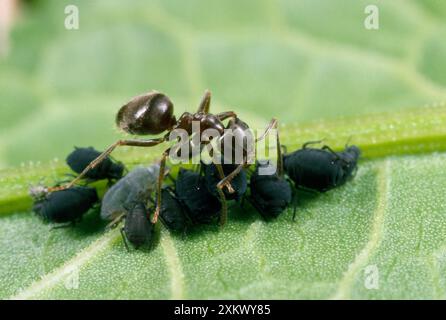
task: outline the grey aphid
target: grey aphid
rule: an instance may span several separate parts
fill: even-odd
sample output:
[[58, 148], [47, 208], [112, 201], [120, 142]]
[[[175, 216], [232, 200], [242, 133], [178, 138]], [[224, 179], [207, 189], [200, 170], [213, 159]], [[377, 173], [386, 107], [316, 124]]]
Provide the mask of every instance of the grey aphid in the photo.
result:
[[147, 167], [139, 166], [131, 171], [110, 188], [106, 193], [102, 201], [101, 212], [101, 218], [104, 220], [111, 221], [126, 213], [137, 203], [147, 203], [152, 192], [155, 190], [160, 168], [159, 164], [155, 164]]

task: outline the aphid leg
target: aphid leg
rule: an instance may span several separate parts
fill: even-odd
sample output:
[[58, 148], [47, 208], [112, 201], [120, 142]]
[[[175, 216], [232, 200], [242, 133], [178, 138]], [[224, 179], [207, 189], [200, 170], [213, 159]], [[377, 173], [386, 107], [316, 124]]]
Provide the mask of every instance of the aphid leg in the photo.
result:
[[128, 252], [130, 252], [130, 251], [126, 238], [124, 231], [124, 228], [121, 228], [120, 231], [124, 244]]
[[50, 230], [63, 229], [75, 226], [75, 222], [73, 221], [71, 222], [65, 223], [51, 226]]
[[159, 214], [160, 214], [161, 206], [161, 193], [162, 183], [164, 179], [165, 173], [164, 173], [166, 165], [166, 161], [169, 154], [171, 148], [169, 148], [164, 151], [160, 162], [160, 166], [158, 179], [157, 184], [157, 191], [156, 198], [157, 196], [156, 203], [156, 207], [152, 220], [153, 225], [157, 222]]
[[297, 210], [297, 206], [294, 200], [293, 202], [293, 216], [292, 220], [294, 223], [295, 219], [295, 218]]
[[263, 213], [263, 209], [262, 211], [261, 208], [257, 205], [255, 201], [253, 201], [251, 197], [247, 197], [247, 200], [251, 205], [261, 216], [264, 220], [268, 220], [269, 217]]
[[293, 211], [293, 215], [292, 220], [294, 223], [295, 219], [297, 210], [297, 192], [294, 191], [294, 189], [292, 189], [292, 197]]
[[227, 203], [226, 198], [222, 189], [217, 186], [217, 191], [219, 195], [222, 206], [220, 214], [220, 226], [224, 226], [226, 224], [227, 218]]
[[356, 176], [358, 169], [358, 167], [356, 166], [353, 171], [350, 177], [348, 178], [352, 179]]
[[320, 139], [322, 140], [309, 141], [303, 144], [302, 147], [304, 149], [305, 149], [310, 145], [315, 144], [319, 144], [323, 142], [324, 140], [325, 139]]
[[295, 188], [303, 192], [305, 192], [312, 195], [320, 195], [321, 193], [322, 192], [314, 189], [307, 188], [302, 186], [295, 185]]
[[245, 193], [242, 197], [241, 201], [240, 202], [240, 207], [243, 208], [245, 203]]
[[82, 171], [80, 175], [69, 183], [63, 186], [48, 188], [49, 192], [64, 190], [70, 188], [86, 175], [90, 170], [94, 168], [104, 160], [119, 146], [124, 146], [147, 147], [151, 147], [159, 144], [165, 141], [165, 138], [157, 138], [159, 139], [137, 140], [119, 140], [106, 149], [105, 151], [94, 160]]
[[211, 97], [211, 92], [208, 90], [206, 90], [202, 99], [199, 105], [198, 111], [197, 111], [198, 113], [202, 112], [206, 114], [209, 113]]
[[166, 174], [166, 178], [167, 178], [173, 183], [177, 182], [176, 181], [176, 179], [169, 173]]

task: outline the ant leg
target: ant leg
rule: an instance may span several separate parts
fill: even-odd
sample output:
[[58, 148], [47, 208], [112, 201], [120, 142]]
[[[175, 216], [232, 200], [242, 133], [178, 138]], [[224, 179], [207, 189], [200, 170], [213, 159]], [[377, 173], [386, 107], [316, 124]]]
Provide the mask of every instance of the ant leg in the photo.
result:
[[89, 164], [80, 174], [80, 175], [69, 183], [63, 186], [48, 188], [48, 191], [51, 192], [63, 190], [70, 188], [87, 174], [90, 170], [94, 168], [103, 161], [119, 146], [124, 146], [147, 147], [151, 147], [159, 144], [165, 141], [165, 138], [157, 138], [159, 139], [139, 140], [119, 140], [106, 149], [105, 151]]
[[[277, 156], [277, 160], [278, 176], [281, 177], [283, 176], [283, 166], [282, 147], [283, 147], [280, 143], [279, 133], [277, 129], [278, 127], [278, 120], [274, 118], [273, 118], [268, 125], [260, 138], [256, 139], [256, 143], [264, 139], [269, 134], [272, 129], [276, 129], [277, 131], [276, 140]], [[257, 148], [255, 149], [256, 153], [257, 153]], [[257, 154], [256, 157], [257, 159]]]
[[126, 238], [124, 231], [124, 228], [121, 228], [120, 231], [124, 244], [128, 252], [130, 252], [130, 251]]
[[220, 225], [222, 226], [226, 223], [227, 219], [227, 203], [226, 198], [222, 189], [226, 186], [229, 191], [229, 187], [230, 185], [232, 190], [233, 190], [231, 185], [230, 184], [231, 180], [246, 166], [246, 162], [245, 162], [241, 164], [233, 171], [227, 176], [225, 177], [218, 183], [217, 184], [216, 188], [222, 203], [222, 208], [220, 216]]
[[[277, 129], [276, 141], [277, 155], [277, 167], [278, 175], [279, 177], [283, 177], [284, 173], [283, 164], [282, 147], [280, 143], [279, 133]], [[276, 129], [277, 127], [277, 122], [276, 124]]]
[[223, 121], [229, 118], [237, 118], [237, 114], [235, 112], [231, 111], [227, 111], [225, 112], [219, 113], [216, 115], [219, 120], [222, 121]]
[[256, 143], [264, 139], [269, 133], [271, 129], [273, 129], [277, 128], [278, 121], [276, 120], [278, 119], [273, 118], [270, 122], [266, 128], [264, 132], [260, 137], [255, 140]]
[[198, 111], [197, 111], [198, 113], [202, 112], [206, 114], [208, 114], [209, 113], [211, 97], [211, 92], [208, 90], [206, 90], [202, 99], [199, 105]]
[[303, 144], [302, 147], [304, 149], [305, 149], [310, 145], [315, 144], [319, 144], [323, 142], [324, 140], [325, 139], [320, 139], [322, 140], [309, 141]]
[[[239, 174], [242, 169], [247, 165], [245, 160], [245, 162], [237, 166], [238, 167], [228, 175], [221, 180], [217, 184], [217, 191], [218, 189], [222, 190], [225, 185], [229, 190], [230, 183], [235, 176]], [[232, 185], [231, 188], [233, 191]], [[234, 190], [232, 193], [235, 192]]]
[[169, 154], [169, 152], [171, 148], [169, 148], [164, 151], [160, 162], [160, 166], [157, 187], [156, 203], [156, 207], [153, 218], [152, 217], [152, 222], [154, 225], [157, 221], [160, 213], [161, 207], [161, 193], [162, 183], [164, 179], [165, 174], [164, 173], [166, 164], [166, 160]]
[[[216, 167], [221, 180], [224, 180], [226, 178], [224, 174], [223, 168], [221, 164], [215, 164]], [[235, 191], [230, 183], [229, 181], [229, 183], [225, 185], [229, 193], [234, 193]]]

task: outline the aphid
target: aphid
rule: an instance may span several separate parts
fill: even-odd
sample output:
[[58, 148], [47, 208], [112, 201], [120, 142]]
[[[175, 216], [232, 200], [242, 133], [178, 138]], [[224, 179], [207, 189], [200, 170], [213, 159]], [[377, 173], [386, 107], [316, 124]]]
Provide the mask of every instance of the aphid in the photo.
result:
[[[235, 200], [239, 201], [243, 196], [247, 189], [247, 179], [245, 170], [242, 169], [237, 176], [232, 179], [231, 184], [235, 192], [229, 193], [225, 188], [224, 193], [226, 200]], [[219, 196], [217, 188], [217, 185], [221, 179], [219, 177], [219, 173], [217, 168], [215, 164], [212, 163], [208, 165], [202, 164], [202, 168], [204, 169], [204, 175], [207, 189], [215, 196]], [[235, 170], [237, 166], [236, 164], [222, 164], [222, 168], [225, 176], [229, 174]]]
[[250, 194], [249, 199], [251, 203], [264, 218], [276, 217], [282, 213], [290, 204], [293, 196], [291, 187], [289, 182], [284, 178], [282, 174], [277, 173], [277, 172], [271, 175], [260, 175], [258, 170], [269, 165], [267, 164], [262, 164], [258, 163], [255, 170], [250, 179]]
[[33, 207], [35, 213], [46, 221], [54, 223], [58, 223], [75, 222], [81, 219], [84, 214], [98, 202], [98, 196], [95, 188], [79, 186], [75, 186], [75, 187], [68, 189], [50, 193], [36, 200]]
[[217, 197], [213, 195], [208, 191], [203, 177], [197, 172], [180, 168], [180, 170], [175, 185], [175, 193], [177, 198], [187, 209], [187, 213], [194, 224], [207, 223], [211, 222], [218, 214], [222, 208], [222, 205]]
[[[264, 218], [273, 218], [279, 215], [288, 207], [292, 200], [293, 194], [290, 184], [284, 177], [282, 157], [279, 135], [277, 134], [276, 138], [277, 152], [277, 166], [274, 167], [270, 161], [256, 162], [256, 168], [250, 179], [250, 194], [248, 199], [251, 203]], [[270, 173], [272, 168], [274, 172]]]
[[[81, 172], [79, 176], [68, 184], [57, 188], [48, 188], [52, 191], [69, 188], [95, 168], [111, 154], [116, 147], [123, 146], [151, 147], [167, 141], [172, 131], [178, 129], [184, 130], [191, 140], [193, 133], [193, 122], [199, 122], [199, 136], [207, 129], [212, 129], [219, 133], [222, 140], [225, 132], [224, 120], [231, 119], [226, 127], [242, 135], [246, 134], [243, 130], [247, 125], [236, 117], [235, 112], [231, 111], [223, 112], [216, 115], [209, 113], [211, 96], [210, 92], [206, 91], [196, 113], [184, 112], [177, 121], [173, 113], [173, 104], [167, 95], [154, 91], [134, 98], [120, 109], [116, 118], [116, 123], [119, 128], [128, 133], [138, 135], [156, 135], [168, 131], [161, 138], [120, 140], [113, 144], [94, 160]], [[229, 192], [233, 192], [231, 181], [248, 163], [248, 159], [245, 155], [242, 163], [231, 173], [225, 177], [222, 169], [218, 165], [221, 181], [216, 185], [223, 205], [221, 213], [221, 224], [225, 224], [227, 212], [224, 195], [221, 189], [226, 188]], [[160, 172], [158, 178], [156, 208], [152, 219], [155, 224], [160, 213], [162, 193], [161, 189], [165, 164], [170, 152], [170, 148], [163, 152], [160, 164]], [[254, 142], [264, 139], [271, 129], [277, 127], [277, 122], [274, 118], [270, 123], [261, 137]], [[200, 140], [200, 147], [210, 142]]]
[[111, 187], [109, 189], [105, 194], [102, 201], [101, 212], [100, 214], [102, 219], [110, 221], [114, 220], [127, 213], [129, 207], [133, 207], [135, 203], [141, 202], [148, 203], [152, 193], [155, 190], [160, 168], [159, 164], [154, 164], [147, 167], [139, 166], [135, 168]]
[[319, 143], [319, 141], [305, 143], [301, 149], [285, 155], [283, 158], [285, 171], [289, 178], [294, 181], [296, 187], [324, 192], [344, 184], [353, 174], [357, 167], [357, 162], [360, 155], [360, 149], [356, 146], [346, 146], [345, 150], [341, 152], [335, 152], [326, 145], [320, 149], [314, 148], [309, 148], [308, 145], [315, 143]]
[[125, 246], [129, 251], [127, 240], [137, 249], [143, 245], [150, 246], [152, 242], [154, 230], [154, 226], [151, 222], [149, 218], [147, 213], [148, 211], [144, 203], [141, 202], [134, 204], [132, 208], [126, 213], [124, 227], [122, 227], [120, 231], [124, 241]]
[[189, 216], [187, 212], [188, 210], [185, 206], [177, 197], [174, 192], [167, 188], [162, 188], [162, 195], [163, 201], [161, 207], [160, 218], [164, 225], [170, 230], [174, 232], [185, 232], [186, 230], [192, 223]]
[[[88, 171], [83, 177], [93, 180], [100, 180], [104, 179], [113, 180], [119, 179], [122, 177], [124, 170], [124, 166], [122, 163], [114, 161], [109, 157], [105, 157], [104, 160], [95, 167]], [[79, 174], [96, 158], [102, 154], [98, 151], [91, 147], [85, 148], [81, 148], [75, 147], [74, 151], [68, 155], [66, 161], [69, 167], [75, 172]]]

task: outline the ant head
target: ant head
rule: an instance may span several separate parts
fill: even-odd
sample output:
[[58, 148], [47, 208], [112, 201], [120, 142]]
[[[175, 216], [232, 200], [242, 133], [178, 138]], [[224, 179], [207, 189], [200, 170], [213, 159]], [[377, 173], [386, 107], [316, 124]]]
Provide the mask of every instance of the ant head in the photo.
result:
[[121, 108], [118, 113], [116, 119], [116, 123], [118, 127], [128, 133], [138, 135], [155, 135], [170, 129], [176, 122], [175, 116], [173, 114], [173, 104], [169, 98], [165, 95], [155, 91], [135, 97]]

